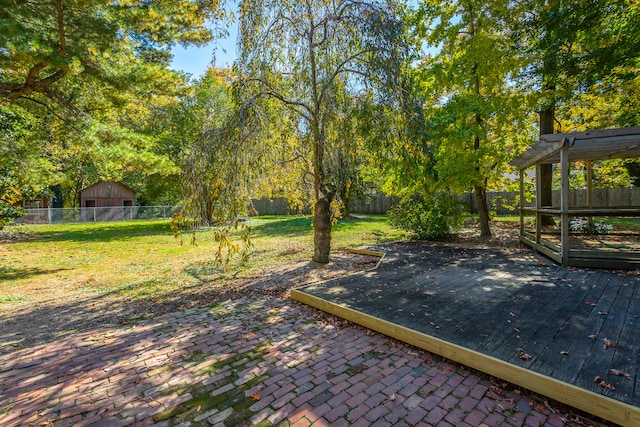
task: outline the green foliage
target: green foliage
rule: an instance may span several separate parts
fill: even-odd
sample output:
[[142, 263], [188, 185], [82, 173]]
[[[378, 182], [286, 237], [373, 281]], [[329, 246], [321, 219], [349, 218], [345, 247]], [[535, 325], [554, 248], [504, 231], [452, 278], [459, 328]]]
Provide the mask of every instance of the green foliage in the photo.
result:
[[[253, 246], [251, 238], [251, 226], [247, 223], [242, 222], [238, 220], [235, 220], [213, 227], [213, 241], [216, 248], [214, 255], [214, 264], [217, 266], [227, 266], [234, 256], [239, 255], [242, 264], [248, 261], [249, 255]], [[184, 233], [188, 231], [192, 245], [197, 245], [197, 233], [203, 228], [198, 226], [198, 220], [179, 213], [171, 220], [170, 227], [175, 237], [179, 240], [181, 246], [184, 241]]]
[[120, 180], [139, 192], [141, 201], [176, 200], [181, 155], [164, 148], [163, 134], [156, 133], [156, 112], [162, 107], [176, 102], [188, 89], [188, 77], [169, 70], [170, 48], [178, 43], [184, 45], [202, 45], [227, 32], [219, 25], [228, 19], [224, 1], [139, 1], [107, 2], [95, 0], [52, 0], [36, 2], [9, 0], [0, 9], [0, 103], [29, 111], [37, 120], [43, 134], [39, 146], [40, 158], [45, 159], [61, 173], [54, 182], [41, 181], [41, 185], [51, 183], [60, 185], [67, 205], [77, 205], [76, 196], [79, 190], [101, 179]]
[[510, 50], [511, 40], [505, 30], [506, 9], [500, 2], [427, 0], [421, 3], [414, 18], [416, 30], [430, 46], [439, 47], [439, 52], [431, 58], [426, 58], [418, 75], [425, 98], [429, 103], [425, 116], [428, 122], [433, 154], [432, 159], [435, 178], [434, 186], [441, 191], [464, 192], [473, 187], [475, 193], [482, 235], [490, 235], [486, 189], [501, 182], [514, 152], [518, 152], [530, 134], [525, 99], [512, 82], [512, 77], [523, 65], [522, 60]]
[[0, 199], [0, 231], [9, 223], [14, 219], [24, 215], [24, 211], [22, 207], [12, 205]]
[[0, 103], [0, 229], [11, 220], [23, 214], [22, 208], [15, 206], [21, 202], [46, 194], [48, 185], [55, 175], [53, 168], [48, 159], [42, 157], [41, 142], [39, 138], [41, 130], [35, 117], [17, 106], [6, 106]]
[[416, 197], [406, 198], [392, 207], [389, 213], [391, 224], [406, 231], [410, 232], [413, 239], [440, 241], [450, 239], [463, 224], [468, 215], [463, 203], [447, 194], [441, 193], [429, 198]]
[[8, 0], [0, 10], [0, 98], [12, 101], [24, 100], [52, 108], [50, 101], [59, 106], [75, 108], [78, 89], [83, 88], [84, 96], [97, 89], [92, 97], [97, 100], [108, 98], [113, 102], [123, 100], [123, 92], [128, 91], [149, 96], [157, 92], [163, 93], [178, 82], [175, 75], [166, 69], [170, 58], [169, 48], [175, 43], [203, 45], [223, 30], [205, 26], [207, 22], [216, 24], [226, 17], [219, 1], [204, 2], [187, 0], [159, 1], [129, 1], [107, 2], [96, 0], [55, 0], [35, 2]]

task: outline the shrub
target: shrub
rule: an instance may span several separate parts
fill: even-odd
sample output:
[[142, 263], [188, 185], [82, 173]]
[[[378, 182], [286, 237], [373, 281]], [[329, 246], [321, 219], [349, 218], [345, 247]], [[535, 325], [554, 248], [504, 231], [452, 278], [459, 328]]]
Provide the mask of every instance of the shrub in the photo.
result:
[[0, 201], [0, 229], [1, 231], [4, 227], [6, 225], [13, 220], [24, 215], [24, 210], [20, 207], [14, 206], [1, 200]]
[[450, 239], [459, 229], [468, 215], [463, 203], [447, 194], [439, 194], [427, 199], [420, 197], [414, 197], [404, 200], [392, 207], [389, 213], [391, 225], [412, 233], [414, 239], [438, 241]]

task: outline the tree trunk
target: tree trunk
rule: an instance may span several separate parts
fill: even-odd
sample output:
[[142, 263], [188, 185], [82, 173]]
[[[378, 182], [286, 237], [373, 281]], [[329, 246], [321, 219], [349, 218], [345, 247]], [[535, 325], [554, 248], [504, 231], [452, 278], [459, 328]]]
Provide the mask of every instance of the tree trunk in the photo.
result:
[[315, 204], [313, 220], [314, 232], [314, 250], [313, 261], [325, 264], [330, 261], [331, 233], [332, 224], [331, 219], [331, 203], [332, 195], [321, 194], [316, 200]]
[[489, 225], [490, 220], [489, 215], [488, 203], [487, 202], [486, 187], [474, 186], [475, 195], [477, 208], [480, 220], [480, 229], [482, 237], [487, 237], [491, 236], [491, 233]]
[[350, 181], [347, 181], [340, 192], [340, 198], [342, 202], [343, 206], [343, 217], [346, 218], [350, 217], [351, 213], [350, 204], [351, 206], [351, 188]]
[[[553, 171], [552, 164], [544, 164], [540, 166], [540, 194], [536, 196], [540, 198], [541, 206], [546, 207], [552, 206], [552, 185]], [[554, 132], [555, 108], [551, 105], [540, 112], [540, 135], [555, 133]], [[549, 216], [542, 216], [542, 225], [547, 225], [551, 226], [555, 225], [553, 218]]]

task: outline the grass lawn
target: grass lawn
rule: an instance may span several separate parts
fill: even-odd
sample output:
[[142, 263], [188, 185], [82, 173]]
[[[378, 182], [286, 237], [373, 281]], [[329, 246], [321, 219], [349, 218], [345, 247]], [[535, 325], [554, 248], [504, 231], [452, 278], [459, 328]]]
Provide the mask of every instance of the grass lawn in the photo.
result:
[[[151, 299], [213, 281], [224, 281], [250, 276], [267, 267], [289, 263], [310, 260], [312, 253], [312, 237], [311, 216], [281, 216], [277, 217], [257, 217], [251, 219], [253, 249], [248, 264], [242, 265], [235, 259], [224, 269], [212, 262], [215, 246], [213, 229], [197, 232], [196, 245], [191, 245], [187, 236], [183, 245], [172, 234], [168, 221], [149, 221], [18, 226], [10, 227], [6, 230], [28, 232], [28, 238], [11, 243], [0, 244], [0, 304], [4, 305], [49, 297], [60, 293], [121, 294], [131, 298], [142, 297]], [[367, 216], [362, 218], [339, 222], [334, 227], [332, 248], [337, 250], [404, 238], [404, 233], [391, 227], [384, 216]]]

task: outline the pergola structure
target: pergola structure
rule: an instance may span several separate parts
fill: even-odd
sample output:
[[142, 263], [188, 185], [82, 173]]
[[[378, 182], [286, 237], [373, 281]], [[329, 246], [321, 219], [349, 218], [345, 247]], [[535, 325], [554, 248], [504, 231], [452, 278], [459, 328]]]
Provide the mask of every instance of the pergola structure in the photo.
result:
[[[640, 157], [640, 127], [625, 128], [576, 133], [563, 133], [542, 135], [540, 140], [510, 163], [520, 169], [520, 240], [535, 249], [563, 265], [595, 267], [622, 268], [640, 268], [640, 251], [624, 250], [608, 251], [570, 247], [570, 217], [587, 217], [590, 225], [592, 217], [640, 217], [640, 206], [594, 206], [592, 194], [592, 161], [597, 160]], [[541, 206], [541, 166], [545, 164], [559, 164], [561, 173], [560, 200], [559, 206]], [[587, 169], [587, 194], [585, 206], [570, 206], [569, 163], [578, 161], [585, 161]], [[525, 206], [525, 171], [535, 165], [536, 187], [536, 206]], [[543, 237], [543, 216], [559, 217], [559, 241], [559, 245]], [[535, 216], [535, 232], [530, 232], [525, 229], [525, 215]]]

